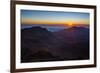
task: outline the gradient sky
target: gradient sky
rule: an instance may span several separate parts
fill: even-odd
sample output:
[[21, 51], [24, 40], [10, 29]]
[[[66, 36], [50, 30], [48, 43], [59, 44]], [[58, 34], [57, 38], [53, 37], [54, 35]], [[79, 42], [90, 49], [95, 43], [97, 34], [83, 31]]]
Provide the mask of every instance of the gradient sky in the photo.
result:
[[66, 12], [58, 11], [60, 12], [56, 11], [47, 11], [33, 10], [21, 10], [21, 24], [41, 24], [56, 25], [60, 25], [60, 24], [72, 26], [72, 25], [79, 24], [86, 25], [84, 24], [89, 25], [89, 15], [90, 17], [89, 13], [84, 13], [80, 12], [82, 13], [78, 12]]

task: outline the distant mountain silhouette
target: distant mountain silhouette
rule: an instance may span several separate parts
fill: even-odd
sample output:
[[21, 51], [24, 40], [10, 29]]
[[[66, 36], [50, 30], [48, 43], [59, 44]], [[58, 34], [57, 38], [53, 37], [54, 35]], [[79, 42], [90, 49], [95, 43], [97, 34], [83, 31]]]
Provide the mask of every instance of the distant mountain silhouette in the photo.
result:
[[78, 57], [79, 56], [81, 58], [85, 57], [83, 58], [89, 58], [89, 28], [79, 27], [71, 27], [73, 28], [65, 29], [64, 30], [54, 33], [54, 36], [55, 34], [58, 38], [59, 36], [59, 39], [64, 41], [64, 43], [66, 43], [68, 48], [66, 49], [67, 48], [63, 49], [67, 51], [72, 51], [70, 52], [74, 54], [74, 58], [75, 56]]
[[[60, 37], [64, 38], [69, 42], [71, 42], [73, 43], [79, 41], [88, 41], [89, 39], [89, 28], [79, 27], [73, 27], [71, 28], [65, 29], [55, 33], [53, 33], [57, 35], [55, 36], [62, 36]], [[67, 38], [68, 39], [66, 39], [66, 38]], [[72, 41], [73, 41], [74, 42], [72, 42]]]
[[49, 31], [45, 28], [43, 28], [38, 26], [36, 27], [29, 28], [23, 29], [21, 31], [21, 62], [32, 62], [49, 61], [53, 61], [70, 60], [74, 60], [89, 59], [89, 30], [88, 28], [80, 27], [74, 27], [67, 29], [62, 30], [58, 32], [51, 32]]

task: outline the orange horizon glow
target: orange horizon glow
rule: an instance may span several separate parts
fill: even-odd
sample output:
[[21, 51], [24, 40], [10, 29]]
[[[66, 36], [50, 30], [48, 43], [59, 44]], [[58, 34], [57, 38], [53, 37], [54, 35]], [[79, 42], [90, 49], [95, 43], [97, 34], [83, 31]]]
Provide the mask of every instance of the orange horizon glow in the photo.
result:
[[70, 21], [72, 20], [68, 21], [64, 22], [66, 21], [50, 21], [44, 20], [46, 21], [41, 20], [43, 21], [40, 20], [36, 21], [37, 20], [34, 21], [29, 19], [26, 19], [22, 20], [23, 25], [24, 24], [28, 24], [28, 25], [32, 24], [30, 25], [39, 24], [52, 25], [52, 26], [54, 25], [58, 25], [62, 26], [60, 25], [65, 26], [70, 26], [68, 27], [76, 26], [82, 24], [83, 24], [87, 25], [89, 24], [85, 24], [88, 22], [85, 23], [84, 21], [78, 21], [80, 22], [76, 21]]
[[21, 24], [26, 25], [24, 24], [30, 25], [34, 24], [35, 25], [39, 25], [37, 24], [42, 25], [54, 26], [52, 25], [57, 26], [69, 26], [70, 27], [78, 25], [81, 26], [85, 25], [89, 25], [90, 22], [89, 17], [89, 13], [75, 12], [65, 12], [57, 11], [59, 12], [55, 11], [47, 11], [33, 10], [21, 10]]

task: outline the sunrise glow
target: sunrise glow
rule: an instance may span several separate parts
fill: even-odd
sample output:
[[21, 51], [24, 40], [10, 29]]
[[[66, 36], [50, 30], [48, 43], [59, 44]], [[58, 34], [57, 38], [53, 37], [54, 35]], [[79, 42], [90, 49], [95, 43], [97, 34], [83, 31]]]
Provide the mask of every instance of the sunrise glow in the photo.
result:
[[89, 13], [85, 13], [73, 12], [64, 12], [58, 11], [60, 12], [52, 11], [46, 11], [32, 10], [21, 10], [21, 24], [26, 25], [35, 25], [33, 24], [37, 25], [35, 24], [39, 25], [37, 24], [42, 25], [49, 25], [47, 26], [51, 25], [49, 26], [53, 25], [51, 26], [55, 25], [53, 26], [60, 26], [58, 25], [63, 26], [67, 26], [68, 27], [69, 26], [70, 27], [78, 25], [89, 25]]

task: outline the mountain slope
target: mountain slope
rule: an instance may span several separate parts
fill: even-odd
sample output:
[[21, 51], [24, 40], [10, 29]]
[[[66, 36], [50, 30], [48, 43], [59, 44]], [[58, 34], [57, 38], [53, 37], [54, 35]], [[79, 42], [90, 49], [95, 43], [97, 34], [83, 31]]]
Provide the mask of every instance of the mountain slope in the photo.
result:
[[66, 48], [63, 50], [69, 51], [67, 50], [72, 51], [70, 52], [74, 54], [75, 57], [75, 54], [78, 58], [78, 56], [82, 58], [84, 57], [85, 58], [89, 58], [89, 28], [79, 27], [71, 27], [73, 28], [65, 29], [64, 30], [54, 33], [54, 36], [55, 34], [58, 38], [59, 36], [59, 39], [64, 41], [64, 44], [65, 42], [68, 46], [66, 47], [70, 47], [66, 49]]
[[21, 62], [33, 62], [37, 61], [35, 62], [42, 61], [52, 61], [69, 60], [75, 60], [80, 59], [78, 60], [84, 59], [88, 59], [89, 57], [89, 30], [88, 28], [74, 27], [67, 29], [62, 30], [58, 32], [51, 32], [46, 29], [47, 28], [38, 27], [40, 26], [36, 27], [35, 27], [23, 29], [21, 31]]

